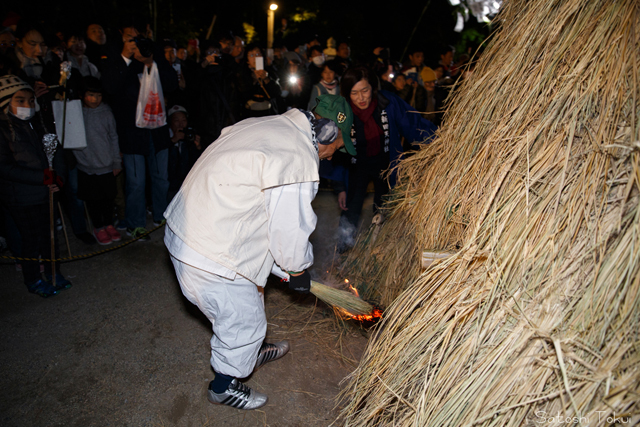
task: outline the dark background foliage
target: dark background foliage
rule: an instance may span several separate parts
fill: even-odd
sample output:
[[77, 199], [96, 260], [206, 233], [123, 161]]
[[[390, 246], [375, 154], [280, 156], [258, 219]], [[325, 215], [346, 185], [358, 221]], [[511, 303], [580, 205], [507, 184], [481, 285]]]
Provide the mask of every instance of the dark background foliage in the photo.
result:
[[[457, 33], [453, 31], [456, 21], [456, 8], [450, 5], [449, 0], [433, 0], [398, 2], [389, 2], [383, 7], [374, 6], [372, 2], [337, 0], [281, 0], [276, 15], [276, 29], [280, 26], [281, 18], [288, 18], [291, 38], [294, 43], [302, 44], [315, 33], [324, 46], [331, 35], [339, 42], [345, 40], [351, 44], [353, 55], [367, 51], [377, 46], [389, 48], [393, 58], [400, 59], [408, 45], [420, 47], [425, 50], [428, 62], [443, 44], [455, 45], [459, 53], [469, 46], [475, 49], [489, 33], [490, 29], [487, 25], [478, 24], [473, 16], [468, 20], [462, 33]], [[230, 31], [244, 38], [243, 22], [253, 26], [256, 32], [256, 42], [266, 46], [267, 10], [270, 2], [261, 0], [220, 1], [156, 0], [84, 0], [48, 1], [38, 0], [34, 2], [13, 3], [9, 8], [4, 4], [2, 17], [10, 10], [39, 22], [51, 36], [57, 32], [82, 31], [89, 22], [101, 23], [111, 40], [118, 37], [117, 30], [119, 24], [135, 19], [139, 22], [150, 24], [158, 40], [169, 36], [184, 45], [189, 38], [198, 37], [204, 39], [214, 16], [216, 17], [211, 39], [216, 40], [223, 34]]]

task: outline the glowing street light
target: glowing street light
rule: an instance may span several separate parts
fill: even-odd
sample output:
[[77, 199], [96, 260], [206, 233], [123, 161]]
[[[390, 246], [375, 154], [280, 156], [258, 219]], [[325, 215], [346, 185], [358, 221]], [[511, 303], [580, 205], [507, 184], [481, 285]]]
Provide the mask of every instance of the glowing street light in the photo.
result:
[[274, 23], [275, 11], [279, 6], [273, 2], [269, 7], [268, 14], [268, 26], [267, 45], [267, 49], [273, 49], [274, 31]]

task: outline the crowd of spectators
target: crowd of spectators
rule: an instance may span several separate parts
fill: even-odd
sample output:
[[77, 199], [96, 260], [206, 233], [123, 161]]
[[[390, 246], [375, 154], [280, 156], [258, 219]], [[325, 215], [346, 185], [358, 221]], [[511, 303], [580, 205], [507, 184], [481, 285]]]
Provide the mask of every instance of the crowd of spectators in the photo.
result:
[[[28, 165], [21, 160], [15, 129], [26, 122], [33, 130], [37, 123], [36, 139], [56, 131], [52, 103], [62, 99], [82, 101], [88, 148], [80, 150], [65, 149], [57, 171], [60, 191], [56, 192], [77, 237], [87, 244], [108, 244], [119, 240], [122, 232], [143, 240], [147, 239], [147, 215], [156, 226], [164, 223], [163, 212], [202, 151], [219, 136], [223, 128], [246, 118], [280, 114], [292, 108], [313, 109], [319, 94], [341, 94], [350, 101], [356, 117], [352, 134], [353, 148], [320, 165], [322, 174], [336, 191], [347, 224], [357, 228], [364, 193], [370, 180], [376, 182], [375, 210], [389, 189], [379, 174], [397, 160], [402, 152], [417, 147], [414, 143], [424, 142], [441, 123], [443, 103], [453, 82], [469, 74], [461, 72], [469, 57], [463, 55], [456, 64], [451, 46], [411, 48], [403, 65], [391, 57], [389, 48], [375, 47], [353, 56], [348, 40], [337, 41], [331, 38], [324, 43], [315, 36], [300, 39], [286, 38], [286, 31], [279, 29], [273, 49], [246, 43], [241, 36], [228, 33], [207, 39], [191, 39], [180, 45], [173, 38], [156, 38], [148, 26], [127, 19], [116, 29], [106, 29], [96, 22], [87, 22], [85, 27], [51, 34], [28, 20], [14, 17], [0, 28], [0, 66], [2, 105], [0, 124], [0, 187], [52, 185], [50, 181], [20, 177], [20, 170], [49, 169], [42, 158]], [[47, 200], [18, 201], [7, 196], [1, 199], [0, 235], [6, 237], [14, 256], [43, 256], [41, 246], [24, 242], [24, 236], [39, 219], [16, 219], [29, 203], [43, 207]], [[157, 67], [167, 120], [166, 125], [155, 128], [140, 128], [136, 120], [142, 75], [149, 72]], [[20, 116], [12, 106], [17, 92], [33, 92], [33, 116]], [[61, 63], [70, 63], [71, 73], [65, 84], [61, 84]], [[36, 292], [43, 296], [52, 295], [61, 289], [40, 286]], [[30, 264], [24, 281], [29, 287], [37, 275]], [[425, 52], [439, 52], [435, 58], [426, 58]], [[89, 214], [90, 226], [85, 215], [85, 203]], [[358, 104], [364, 93], [368, 101]], [[424, 130], [422, 138], [414, 130]]]

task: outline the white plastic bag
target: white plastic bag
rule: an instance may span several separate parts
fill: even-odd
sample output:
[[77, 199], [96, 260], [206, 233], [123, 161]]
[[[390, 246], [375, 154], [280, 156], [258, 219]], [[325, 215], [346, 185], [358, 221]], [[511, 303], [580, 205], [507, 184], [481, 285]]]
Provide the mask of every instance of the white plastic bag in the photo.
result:
[[166, 113], [163, 94], [159, 75], [156, 62], [153, 63], [149, 73], [145, 67], [142, 75], [136, 114], [136, 126], [140, 128], [145, 128], [152, 129], [161, 127], [166, 124]]
[[[52, 101], [52, 107], [54, 116], [56, 131], [59, 140], [63, 144], [63, 148], [68, 149], [83, 149], [87, 146], [84, 122], [82, 108], [81, 100], [66, 100], [66, 113], [64, 110], [64, 105], [65, 101]], [[64, 124], [64, 141], [63, 138], [63, 122]]]

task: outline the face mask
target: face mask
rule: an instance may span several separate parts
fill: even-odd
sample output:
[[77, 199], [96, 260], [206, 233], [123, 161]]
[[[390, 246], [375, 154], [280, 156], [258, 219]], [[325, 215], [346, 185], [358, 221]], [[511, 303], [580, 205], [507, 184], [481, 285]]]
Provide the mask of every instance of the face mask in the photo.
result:
[[16, 113], [13, 115], [17, 118], [21, 120], [28, 120], [32, 118], [35, 114], [35, 108], [16, 107]]
[[312, 62], [318, 67], [324, 64], [325, 60], [324, 56], [320, 55], [313, 58], [312, 57]]

